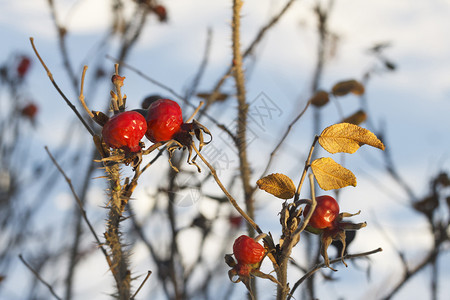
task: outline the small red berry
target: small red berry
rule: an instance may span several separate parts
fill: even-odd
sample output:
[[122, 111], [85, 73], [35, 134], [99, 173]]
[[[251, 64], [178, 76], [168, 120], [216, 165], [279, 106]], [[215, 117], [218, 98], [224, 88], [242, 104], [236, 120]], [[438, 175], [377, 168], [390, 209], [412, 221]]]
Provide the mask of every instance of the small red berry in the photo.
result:
[[31, 59], [26, 56], [22, 56], [17, 67], [17, 73], [21, 78], [25, 76], [29, 69], [31, 65]]
[[139, 142], [145, 134], [147, 127], [145, 119], [140, 113], [133, 111], [126, 111], [118, 114], [109, 119], [103, 128], [102, 133], [104, 141], [110, 148], [121, 149], [132, 152], [139, 152], [141, 149]]
[[154, 143], [158, 142], [171, 140], [174, 134], [180, 130], [180, 126], [183, 124], [182, 113], [180, 106], [175, 102], [169, 99], [159, 99], [151, 104], [148, 109], [146, 118], [147, 124], [147, 128], [146, 137]]
[[38, 107], [37, 105], [33, 103], [29, 103], [21, 109], [21, 115], [30, 119], [33, 120], [38, 111]]
[[154, 13], [157, 15], [160, 22], [163, 22], [167, 21], [167, 12], [166, 8], [162, 5], [156, 5], [153, 9]]
[[255, 264], [261, 261], [265, 254], [265, 250], [263, 246], [250, 237], [245, 235], [242, 235], [236, 239], [233, 246], [233, 252], [239, 264]]
[[229, 216], [229, 222], [231, 226], [235, 228], [239, 228], [243, 222], [244, 219], [243, 218], [241, 215], [233, 215]]
[[[333, 226], [333, 222], [339, 214], [339, 206], [336, 200], [332, 197], [327, 195], [316, 197], [317, 205], [309, 221], [309, 225], [315, 228], [320, 229], [328, 228]], [[310, 209], [310, 205], [306, 205], [306, 206], [303, 212], [303, 216], [306, 217]]]

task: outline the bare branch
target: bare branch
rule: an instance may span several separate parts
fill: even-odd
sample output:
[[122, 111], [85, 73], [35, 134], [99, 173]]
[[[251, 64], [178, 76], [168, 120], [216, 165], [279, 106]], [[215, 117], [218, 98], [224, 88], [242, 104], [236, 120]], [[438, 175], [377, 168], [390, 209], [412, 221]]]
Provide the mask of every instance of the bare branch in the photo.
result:
[[134, 294], [132, 295], [131, 300], [135, 299], [135, 298], [148, 279], [152, 273], [153, 272], [149, 270], [146, 276], [141, 284]]
[[102, 243], [99, 239], [92, 225], [87, 217], [86, 212], [83, 207], [82, 201], [81, 200], [76, 193], [76, 192], [70, 178], [69, 178], [50, 152], [47, 146], [45, 146], [45, 149], [51, 160], [58, 170], [61, 173], [68, 184], [75, 199], [79, 207], [82, 216], [89, 228], [97, 243], [97, 244], [102, 251], [106, 259], [109, 266], [110, 268], [112, 265], [112, 263], [109, 256], [108, 257], [107, 251], [103, 248]]
[[19, 254], [19, 258], [26, 267], [34, 274], [36, 278], [48, 288], [50, 292], [56, 299], [61, 300], [63, 299], [57, 295], [50, 284], [47, 283], [31, 266], [32, 265], [29, 265], [23, 257], [22, 254]]
[[65, 101], [68, 106], [72, 109], [78, 118], [91, 135], [94, 136], [95, 134], [94, 132], [86, 122], [78, 111], [77, 109], [61, 90], [55, 81], [52, 74], [44, 62], [37, 50], [34, 44], [34, 38], [30, 36], [30, 41], [33, 49], [36, 55], [47, 73], [47, 75], [55, 88], [61, 96]]
[[[292, 298], [295, 291], [304, 281], [310, 277], [316, 272], [322, 268], [324, 268], [328, 266], [324, 263], [322, 263], [315, 266], [307, 273], [295, 283], [287, 299], [289, 299], [288, 300]], [[348, 254], [342, 257], [337, 258], [330, 261], [330, 264], [332, 264], [343, 261], [342, 260], [342, 259], [347, 260], [370, 255], [377, 253], [382, 251], [382, 248], [377, 248], [377, 249], [370, 251], [357, 254]]]

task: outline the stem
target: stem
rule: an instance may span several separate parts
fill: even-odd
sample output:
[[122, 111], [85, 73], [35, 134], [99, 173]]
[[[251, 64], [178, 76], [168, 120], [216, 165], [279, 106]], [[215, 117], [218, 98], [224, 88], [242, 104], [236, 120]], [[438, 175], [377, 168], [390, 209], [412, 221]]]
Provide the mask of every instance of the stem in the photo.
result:
[[[309, 278], [316, 272], [322, 268], [328, 267], [325, 263], [321, 263], [316, 265], [294, 284], [292, 290], [287, 299], [288, 300], [292, 298], [295, 291], [305, 280]], [[355, 258], [362, 257], [374, 254], [382, 251], [382, 248], [377, 248], [377, 249], [370, 251], [352, 255], [348, 254], [342, 257], [337, 258], [330, 261], [330, 265], [335, 263], [340, 262], [344, 259], [347, 260]]]
[[316, 202], [314, 186], [314, 179], [311, 173], [309, 177], [310, 182], [311, 192], [312, 199], [311, 208], [308, 213], [303, 222], [302, 226], [297, 228], [294, 233], [290, 234], [285, 240], [282, 246], [281, 253], [281, 261], [277, 270], [277, 278], [280, 283], [277, 288], [277, 300], [284, 300], [288, 296], [289, 290], [287, 279], [287, 269], [289, 260], [293, 247], [297, 244], [300, 239], [300, 233], [305, 229], [308, 224], [311, 217], [316, 207]]
[[[240, 51], [240, 13], [243, 3], [241, 0], [233, 0], [233, 7], [232, 30], [233, 56], [234, 70], [233, 75], [235, 79], [238, 104], [238, 126], [236, 135], [240, 166], [240, 174], [244, 189], [244, 195], [246, 210], [250, 218], [254, 218], [254, 208], [252, 196], [253, 190], [250, 184], [250, 170], [247, 155], [247, 143], [246, 139], [247, 127], [248, 104], [246, 100], [245, 80], [243, 70], [242, 55]], [[248, 229], [249, 236], [255, 236], [249, 224]]]
[[319, 136], [316, 135], [311, 146], [310, 151], [308, 155], [307, 159], [305, 162], [305, 166], [295, 194], [294, 201], [295, 202], [299, 200], [299, 197], [302, 186], [308, 170], [310, 166], [310, 161], [311, 163], [312, 156], [315, 146], [316, 142], [317, 143]]
[[19, 256], [19, 258], [24, 264], [35, 276], [35, 277], [47, 287], [52, 295], [57, 299], [62, 300], [55, 292], [50, 284], [49, 284], [33, 269], [23, 257], [20, 253]]
[[246, 212], [241, 209], [234, 198], [231, 195], [224, 186], [220, 180], [214, 167], [210, 164], [209, 163], [198, 150], [194, 143], [192, 143], [192, 147], [197, 154], [209, 169], [213, 177], [230, 202], [233, 206], [250, 225], [254, 230], [260, 234], [263, 233], [262, 231], [256, 223], [246, 213]]
[[34, 38], [30, 36], [30, 41], [33, 49], [35, 53], [42, 65], [46, 71], [48, 77], [55, 88], [64, 100], [68, 106], [72, 109], [78, 118], [91, 135], [94, 136], [95, 134], [94, 132], [80, 114], [77, 109], [61, 90], [55, 81], [52, 74], [44, 62], [37, 50], [34, 44]]
[[87, 106], [85, 102], [84, 91], [84, 84], [86, 72], [88, 68], [89, 67], [85, 65], [83, 69], [82, 75], [81, 82], [80, 92], [79, 99], [83, 107], [87, 113], [91, 118], [94, 118], [94, 116], [92, 112]]

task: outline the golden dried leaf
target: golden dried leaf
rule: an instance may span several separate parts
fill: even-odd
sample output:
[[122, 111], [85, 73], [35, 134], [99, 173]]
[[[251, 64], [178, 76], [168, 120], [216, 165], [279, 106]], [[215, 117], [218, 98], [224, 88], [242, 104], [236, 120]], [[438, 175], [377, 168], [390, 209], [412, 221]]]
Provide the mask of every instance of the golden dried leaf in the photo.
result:
[[333, 154], [340, 152], [350, 153], [351, 154], [357, 151], [361, 146], [365, 144], [384, 150], [385, 148], [384, 144], [370, 131], [356, 125], [348, 123], [341, 123], [332, 125], [324, 129], [320, 135], [318, 140], [321, 146], [327, 151]]
[[358, 110], [358, 111], [342, 120], [342, 123], [350, 123], [356, 125], [358, 125], [365, 121], [367, 118], [367, 114], [362, 110]]
[[323, 106], [329, 102], [329, 96], [328, 92], [323, 91], [319, 91], [315, 93], [315, 94], [310, 100], [312, 105], [319, 107]]
[[356, 186], [357, 183], [355, 175], [349, 170], [343, 167], [332, 159], [327, 157], [314, 160], [311, 164], [311, 168], [314, 175], [320, 187], [324, 190], [339, 189], [348, 186]]
[[349, 94], [347, 93], [352, 93], [356, 95], [362, 95], [364, 92], [364, 86], [359, 82], [355, 80], [346, 80], [348, 81], [343, 81], [339, 82], [333, 86], [332, 91], [333, 95], [338, 96], [343, 96]]
[[260, 179], [257, 182], [258, 187], [263, 190], [279, 198], [284, 199], [289, 199], [293, 197], [295, 193], [295, 186], [292, 180], [288, 176], [278, 173], [274, 173], [276, 174], [271, 174]]

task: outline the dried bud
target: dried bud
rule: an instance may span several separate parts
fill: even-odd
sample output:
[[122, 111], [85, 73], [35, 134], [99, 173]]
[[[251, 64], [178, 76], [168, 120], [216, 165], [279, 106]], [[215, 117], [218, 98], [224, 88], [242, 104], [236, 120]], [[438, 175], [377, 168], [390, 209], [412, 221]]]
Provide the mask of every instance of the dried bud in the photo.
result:
[[118, 75], [113, 75], [111, 80], [114, 85], [119, 85], [117, 86], [121, 87], [123, 86], [123, 82], [125, 78], [126, 77], [122, 77]]

